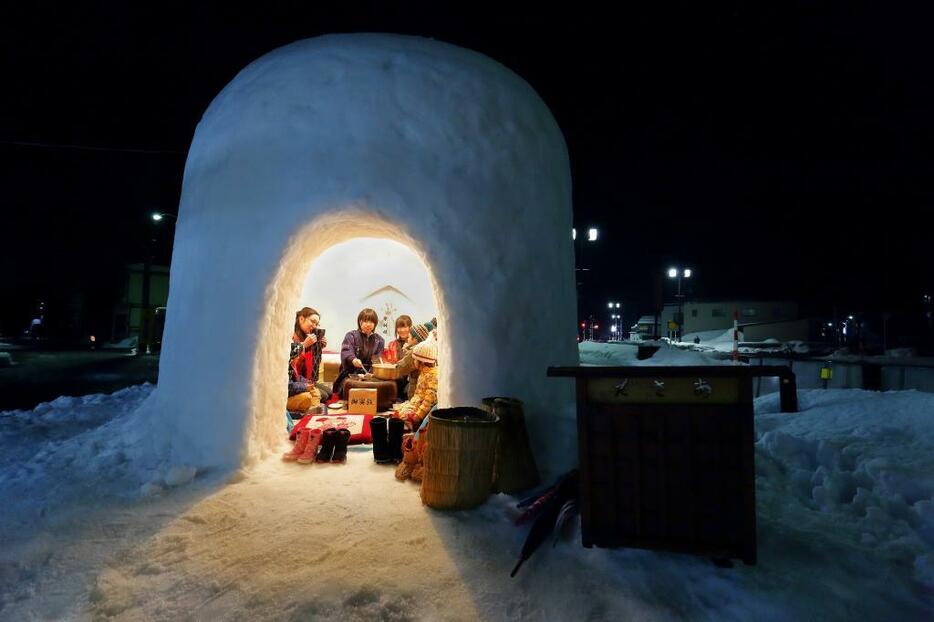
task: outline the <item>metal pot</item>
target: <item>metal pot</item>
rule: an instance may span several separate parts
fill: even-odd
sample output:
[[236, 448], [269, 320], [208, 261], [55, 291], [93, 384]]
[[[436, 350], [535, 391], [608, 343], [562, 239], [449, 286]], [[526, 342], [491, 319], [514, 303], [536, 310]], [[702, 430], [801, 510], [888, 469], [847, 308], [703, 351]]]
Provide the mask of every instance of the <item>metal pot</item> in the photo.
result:
[[375, 378], [383, 380], [396, 380], [399, 375], [395, 365], [387, 363], [374, 363], [372, 366], [372, 374]]

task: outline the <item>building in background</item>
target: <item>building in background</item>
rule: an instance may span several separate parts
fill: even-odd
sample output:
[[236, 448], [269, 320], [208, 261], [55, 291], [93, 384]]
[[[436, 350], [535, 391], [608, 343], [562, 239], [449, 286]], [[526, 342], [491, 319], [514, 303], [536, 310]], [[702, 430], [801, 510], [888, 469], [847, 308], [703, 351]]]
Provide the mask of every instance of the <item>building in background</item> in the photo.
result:
[[158, 349], [161, 343], [169, 288], [169, 266], [138, 263], [127, 265], [126, 270], [124, 294], [114, 307], [111, 340], [117, 342], [127, 339], [138, 338], [141, 351], [145, 351], [147, 344], [153, 349]]
[[[788, 301], [735, 299], [723, 300], [697, 300], [683, 302], [684, 326], [677, 326], [676, 321], [678, 310], [678, 303], [665, 303], [659, 318], [659, 332], [661, 336], [666, 336], [679, 330], [681, 335], [717, 331], [725, 331], [733, 326], [734, 310], [738, 313], [739, 325], [757, 325], [787, 323], [799, 320], [799, 307], [797, 302]], [[790, 328], [782, 327], [783, 334], [792, 335]], [[797, 336], [793, 339], [808, 340], [806, 331], [802, 336]]]
[[683, 303], [683, 326], [677, 323], [678, 303], [666, 303], [659, 315], [643, 315], [631, 329], [633, 337], [637, 335], [643, 339], [650, 339], [654, 336], [675, 338], [679, 336], [702, 334], [701, 339], [714, 338], [733, 327], [734, 309], [737, 313], [739, 326], [744, 329], [745, 340], [776, 339], [780, 341], [809, 340], [814, 332], [814, 322], [799, 317], [799, 303], [788, 301], [735, 299], [691, 301]]

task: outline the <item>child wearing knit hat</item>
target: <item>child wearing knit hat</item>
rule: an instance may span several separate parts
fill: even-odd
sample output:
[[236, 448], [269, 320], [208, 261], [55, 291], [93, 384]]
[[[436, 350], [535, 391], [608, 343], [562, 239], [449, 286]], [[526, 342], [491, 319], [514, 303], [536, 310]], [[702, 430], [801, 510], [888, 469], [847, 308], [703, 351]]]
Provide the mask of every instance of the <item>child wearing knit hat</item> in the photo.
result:
[[416, 324], [412, 326], [407, 344], [403, 351], [402, 357], [396, 364], [396, 369], [400, 377], [408, 376], [407, 384], [400, 382], [399, 395], [406, 395], [410, 400], [414, 395], [417, 385], [419, 371], [415, 364], [413, 352], [414, 347], [428, 339], [430, 334], [437, 328], [437, 319], [433, 318], [423, 324]]
[[412, 349], [412, 355], [419, 373], [414, 395], [399, 408], [399, 417], [410, 422], [413, 430], [417, 429], [433, 407], [437, 404], [438, 374], [437, 360], [438, 352], [438, 345], [436, 340], [430, 339], [421, 342]]

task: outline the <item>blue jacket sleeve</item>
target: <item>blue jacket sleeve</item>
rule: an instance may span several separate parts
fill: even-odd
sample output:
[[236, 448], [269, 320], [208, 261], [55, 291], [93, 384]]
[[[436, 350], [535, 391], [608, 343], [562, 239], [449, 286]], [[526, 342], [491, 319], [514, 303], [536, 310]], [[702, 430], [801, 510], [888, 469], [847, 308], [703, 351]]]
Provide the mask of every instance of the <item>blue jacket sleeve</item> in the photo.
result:
[[352, 367], [351, 361], [356, 357], [356, 348], [357, 346], [354, 332], [352, 330], [346, 334], [342, 344], [341, 355], [342, 366], [346, 369], [348, 369]]

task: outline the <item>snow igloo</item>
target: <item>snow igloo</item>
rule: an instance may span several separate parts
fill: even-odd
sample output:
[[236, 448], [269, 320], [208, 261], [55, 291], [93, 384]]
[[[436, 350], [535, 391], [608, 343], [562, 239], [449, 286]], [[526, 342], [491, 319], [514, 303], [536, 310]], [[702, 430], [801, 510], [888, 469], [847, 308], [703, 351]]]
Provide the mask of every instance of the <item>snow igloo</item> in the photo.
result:
[[[204, 468], [236, 468], [283, 449], [288, 347], [296, 310], [323, 300], [351, 299], [360, 308], [357, 279], [336, 261], [325, 286], [305, 283], [317, 260], [331, 249], [358, 243], [348, 266], [384, 269], [378, 256], [359, 250], [374, 238], [402, 244], [421, 261], [439, 323], [439, 407], [477, 405], [484, 396], [501, 395], [523, 399], [534, 452], [544, 473], [555, 473], [577, 462], [573, 388], [568, 380], [546, 378], [548, 365], [577, 365], [571, 190], [568, 158], [563, 136], [546, 105], [526, 82], [497, 62], [471, 51], [428, 39], [388, 35], [335, 35], [300, 41], [267, 54], [243, 69], [210, 105], [196, 129], [186, 164], [171, 269], [170, 293], [157, 387], [143, 408], [171, 463]], [[321, 315], [333, 348], [356, 321]]]

